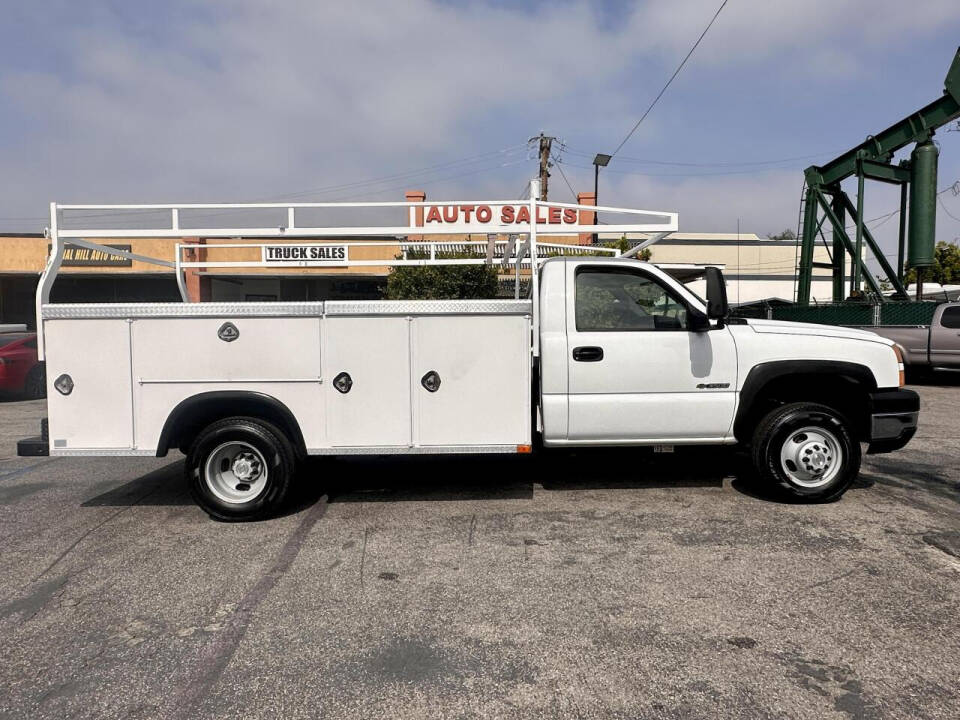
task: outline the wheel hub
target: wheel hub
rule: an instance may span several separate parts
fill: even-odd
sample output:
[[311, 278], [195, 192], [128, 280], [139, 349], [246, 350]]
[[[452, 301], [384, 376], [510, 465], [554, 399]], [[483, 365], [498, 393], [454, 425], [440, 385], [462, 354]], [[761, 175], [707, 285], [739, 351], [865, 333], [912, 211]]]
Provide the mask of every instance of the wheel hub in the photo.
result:
[[818, 472], [822, 472], [829, 466], [831, 457], [828, 453], [825, 446], [822, 446], [817, 443], [805, 443], [802, 447], [802, 451], [798, 454], [802, 466], [809, 471]]
[[232, 471], [236, 478], [241, 481], [248, 482], [255, 479], [259, 476], [262, 467], [258, 458], [251, 453], [247, 452], [240, 452], [234, 459], [232, 465]]
[[781, 452], [781, 461], [783, 469], [793, 483], [806, 487], [818, 487], [831, 481], [840, 470], [842, 463], [841, 445], [836, 437], [829, 430], [819, 427], [807, 427], [793, 433], [784, 440]]
[[240, 504], [252, 501], [265, 490], [267, 482], [267, 467], [263, 456], [259, 450], [249, 443], [239, 440], [224, 442], [211, 452], [204, 466], [204, 480], [210, 491], [219, 499], [229, 504]]

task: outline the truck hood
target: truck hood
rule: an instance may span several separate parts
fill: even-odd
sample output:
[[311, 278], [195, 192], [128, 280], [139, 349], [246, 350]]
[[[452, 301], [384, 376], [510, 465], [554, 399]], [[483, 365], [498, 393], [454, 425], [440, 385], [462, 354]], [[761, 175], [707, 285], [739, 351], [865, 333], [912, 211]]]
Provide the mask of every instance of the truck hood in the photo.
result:
[[808, 335], [850, 339], [874, 342], [892, 346], [893, 342], [875, 333], [870, 331], [839, 326], [774, 320], [756, 319], [748, 319], [747, 323], [755, 332], [762, 333], [797, 335]]

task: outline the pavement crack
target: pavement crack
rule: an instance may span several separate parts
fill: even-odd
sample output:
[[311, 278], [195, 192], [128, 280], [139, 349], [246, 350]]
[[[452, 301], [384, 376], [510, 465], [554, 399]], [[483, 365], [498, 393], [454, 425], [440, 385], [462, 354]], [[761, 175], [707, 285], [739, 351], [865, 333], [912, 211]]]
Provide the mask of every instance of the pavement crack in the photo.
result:
[[361, 595], [364, 593], [364, 576], [365, 558], [367, 543], [369, 532], [369, 528], [365, 527], [363, 536], [361, 554], [359, 572], [359, 576]]
[[827, 578], [825, 579], [807, 586], [803, 589], [809, 590], [827, 585], [846, 578], [854, 574], [859, 570], [855, 568], [833, 577]]
[[34, 463], [30, 465], [0, 474], [0, 481], [14, 478], [25, 474], [39, 467], [47, 465], [61, 460], [61, 458], [51, 458]]
[[929, 533], [922, 535], [923, 542], [935, 549], [956, 559], [960, 559], [960, 533], [956, 532], [938, 532], [936, 533]]
[[85, 539], [95, 532], [120, 515], [138, 504], [157, 491], [158, 487], [154, 488], [142, 495], [129, 505], [122, 508], [112, 513], [103, 520], [85, 531], [72, 543], [64, 550], [38, 575], [31, 582], [35, 582], [47, 574], [55, 567]]
[[477, 517], [474, 512], [471, 519], [468, 538], [468, 546], [472, 546], [474, 541], [474, 535]]
[[254, 613], [288, 571], [298, 556], [315, 524], [325, 515], [328, 499], [326, 495], [304, 513], [303, 518], [284, 543], [273, 564], [241, 599], [225, 626], [203, 650], [198, 663], [199, 670], [190, 680], [176, 698], [170, 711], [164, 715], [171, 718], [183, 718], [196, 717], [200, 706], [216, 684], [231, 661], [253, 618]]

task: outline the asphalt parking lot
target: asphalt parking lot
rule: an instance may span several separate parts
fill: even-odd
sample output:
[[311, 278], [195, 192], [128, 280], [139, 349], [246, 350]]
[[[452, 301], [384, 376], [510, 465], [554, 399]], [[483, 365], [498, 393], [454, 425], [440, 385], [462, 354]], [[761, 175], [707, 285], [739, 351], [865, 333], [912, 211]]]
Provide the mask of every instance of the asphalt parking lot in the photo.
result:
[[918, 437], [900, 453], [867, 458], [860, 483], [838, 503], [818, 506], [782, 505], [744, 483], [741, 462], [732, 452], [598, 453], [546, 458], [324, 461], [309, 466], [297, 501], [286, 516], [252, 525], [211, 522], [188, 498], [178, 458], [15, 458], [15, 440], [34, 433], [43, 402], [0, 402], [0, 718], [230, 718], [598, 717], [957, 718], [959, 704], [960, 594], [960, 382], [950, 375], [919, 388], [924, 405]]

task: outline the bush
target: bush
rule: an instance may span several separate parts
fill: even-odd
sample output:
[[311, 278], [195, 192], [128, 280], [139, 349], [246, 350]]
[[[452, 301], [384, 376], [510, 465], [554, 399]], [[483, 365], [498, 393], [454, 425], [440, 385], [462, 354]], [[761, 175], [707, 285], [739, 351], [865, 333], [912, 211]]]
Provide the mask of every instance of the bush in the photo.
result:
[[[498, 294], [498, 276], [496, 265], [484, 265], [404, 266], [392, 268], [387, 280], [386, 298], [393, 300], [439, 299], [487, 299], [496, 298]], [[449, 258], [474, 257], [466, 254], [445, 254], [438, 257]], [[416, 257], [412, 252], [407, 255], [412, 259]]]

